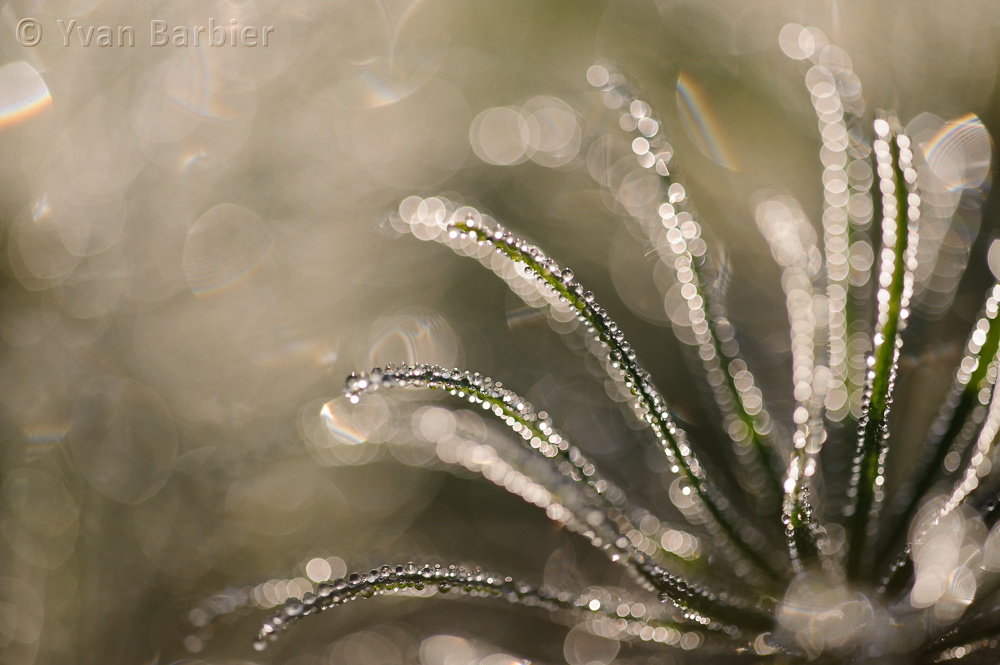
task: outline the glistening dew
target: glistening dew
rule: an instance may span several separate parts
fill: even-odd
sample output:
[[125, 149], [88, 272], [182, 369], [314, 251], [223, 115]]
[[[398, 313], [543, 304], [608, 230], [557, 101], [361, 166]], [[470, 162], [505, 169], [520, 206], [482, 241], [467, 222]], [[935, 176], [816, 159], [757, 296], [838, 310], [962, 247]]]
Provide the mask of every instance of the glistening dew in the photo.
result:
[[[755, 220], [779, 268], [790, 330], [792, 421], [778, 426], [727, 315], [720, 268], [686, 188], [674, 172], [674, 150], [664, 134], [664, 124], [636, 87], [608, 62], [592, 66], [586, 76], [624, 132], [634, 161], [658, 180], [655, 205], [637, 206], [597, 178], [647, 239], [651, 256], [673, 279], [671, 322], [698, 357], [738, 463], [738, 487], [715, 482], [696, 441], [688, 437], [618, 323], [569, 269], [480, 210], [442, 196], [406, 198], [388, 223], [476, 259], [504, 279], [521, 299], [545, 313], [557, 331], [586, 338], [586, 346], [667, 460], [671, 498], [689, 525], [674, 524], [638, 502], [526, 399], [492, 378], [464, 369], [406, 362], [352, 374], [346, 382], [346, 403], [361, 404], [375, 395], [406, 390], [444, 393], [506, 426], [528, 464], [513, 464], [491, 448], [474, 458], [440, 447], [439, 458], [477, 473], [537, 507], [632, 574], [632, 591], [594, 587], [583, 592], [527, 583], [475, 566], [395, 562], [336, 578], [290, 598], [261, 625], [255, 646], [261, 649], [304, 618], [352, 601], [390, 593], [422, 597], [441, 594], [491, 598], [554, 613], [577, 630], [635, 645], [636, 650], [670, 649], [674, 660], [711, 654], [768, 662], [994, 662], [1000, 641], [997, 592], [1000, 588], [1000, 514], [992, 472], [1000, 415], [996, 391], [1000, 285], [990, 288], [954, 374], [954, 379], [901, 490], [888, 494], [885, 469], [894, 442], [889, 416], [906, 405], [894, 401], [896, 377], [913, 299], [936, 277], [919, 262], [936, 258], [942, 244], [922, 239], [922, 227], [940, 221], [940, 209], [924, 214], [920, 182], [938, 147], [977, 122], [967, 117], [918, 147], [892, 112], [867, 113], [850, 58], [816, 29], [788, 24], [779, 37], [782, 51], [801, 63], [822, 139], [824, 210], [816, 227], [791, 196], [763, 192], [755, 202]], [[823, 465], [833, 445], [848, 467], [844, 482], [826, 480]], [[336, 399], [324, 408], [324, 416], [346, 405]]]

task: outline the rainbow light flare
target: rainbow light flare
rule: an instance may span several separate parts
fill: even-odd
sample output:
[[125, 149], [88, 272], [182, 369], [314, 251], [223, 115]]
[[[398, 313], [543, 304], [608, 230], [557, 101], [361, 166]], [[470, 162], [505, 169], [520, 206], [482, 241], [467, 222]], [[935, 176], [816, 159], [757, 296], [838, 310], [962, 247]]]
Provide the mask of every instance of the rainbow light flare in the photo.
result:
[[51, 105], [52, 97], [50, 91], [39, 73], [27, 61], [16, 61], [0, 67], [0, 129], [22, 122], [38, 114]]
[[677, 104], [680, 116], [689, 136], [700, 151], [720, 165], [731, 170], [740, 170], [736, 156], [725, 143], [721, 124], [715, 114], [704, 88], [685, 72], [681, 72], [677, 80], [676, 89]]
[[928, 164], [943, 179], [950, 190], [974, 189], [982, 185], [989, 174], [989, 163], [992, 150], [992, 146], [989, 134], [978, 116], [971, 112], [944, 123], [923, 147]]

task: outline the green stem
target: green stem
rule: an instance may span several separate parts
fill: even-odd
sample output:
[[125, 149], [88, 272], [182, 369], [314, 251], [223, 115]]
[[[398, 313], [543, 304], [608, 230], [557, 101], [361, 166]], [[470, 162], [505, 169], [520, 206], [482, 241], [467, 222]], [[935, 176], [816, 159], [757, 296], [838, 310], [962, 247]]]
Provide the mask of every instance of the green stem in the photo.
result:
[[946, 458], [952, 453], [964, 458], [970, 444], [978, 438], [987, 415], [988, 405], [996, 376], [987, 370], [995, 363], [1000, 339], [1000, 284], [995, 284], [990, 290], [979, 318], [968, 340], [950, 391], [926, 438], [918, 466], [901, 489], [897, 506], [892, 515], [893, 526], [884, 542], [884, 554], [888, 554], [904, 536], [909, 524], [927, 493], [936, 482], [950, 475], [943, 468]]
[[903, 136], [896, 136], [888, 121], [879, 119], [875, 122], [879, 137], [876, 142], [880, 190], [892, 198], [883, 197], [883, 244], [883, 262], [878, 278], [880, 283], [878, 320], [873, 342], [873, 354], [869, 359], [862, 414], [858, 426], [858, 438], [846, 510], [847, 545], [846, 572], [850, 579], [857, 580], [862, 573], [870, 525], [884, 492], [884, 463], [888, 448], [889, 433], [887, 420], [901, 342], [900, 333], [905, 325], [909, 297], [912, 286], [912, 269], [910, 265], [915, 248], [918, 198], [910, 199], [915, 173], [910, 165], [909, 140]]
[[[353, 373], [347, 380], [346, 393], [351, 402], [357, 402], [362, 395], [385, 389], [422, 389], [443, 390], [461, 399], [479, 404], [512, 430], [525, 448], [554, 462], [553, 466], [563, 477], [584, 488], [593, 498], [585, 503], [596, 504], [609, 520], [598, 525], [590, 525], [585, 516], [570, 522], [565, 515], [560, 520], [589, 539], [595, 547], [606, 552], [613, 561], [629, 564], [632, 556], [641, 551], [629, 536], [642, 531], [632, 515], [649, 515], [645, 509], [632, 504], [623, 490], [604, 476], [586, 456], [554, 428], [549, 418], [536, 412], [528, 401], [489, 378], [477, 373], [431, 365], [388, 366], [358, 375]], [[660, 543], [652, 543], [653, 547], [643, 548], [648, 552], [655, 551], [675, 564], [685, 566], [689, 561], [661, 547]]]
[[[405, 565], [383, 566], [368, 573], [354, 573], [347, 577], [320, 584], [314, 593], [305, 594], [302, 598], [290, 598], [261, 625], [254, 645], [256, 649], [263, 650], [291, 625], [304, 618], [355, 600], [361, 600], [391, 593], [406, 593], [434, 591], [451, 595], [468, 595], [506, 600], [511, 603], [554, 611], [569, 611], [581, 617], [620, 620], [622, 603], [607, 604], [595, 596], [517, 582], [510, 577], [463, 566], [416, 565], [411, 562]], [[644, 605], [635, 615], [625, 614], [629, 621], [654, 628], [668, 628], [683, 632], [694, 630], [705, 631], [724, 639], [734, 646], [742, 645], [721, 625], [705, 625], [665, 616], [650, 617]], [[624, 607], [630, 610], [637, 605], [625, 603]]]
[[[747, 472], [763, 477], [765, 483], [746, 483], [746, 487], [753, 488], [749, 498], [766, 510], [779, 511], [783, 475], [775, 444], [766, 430], [770, 417], [762, 404], [752, 409], [747, 406], [748, 391], [736, 384], [733, 367], [746, 367], [734, 338], [724, 342], [719, 334], [719, 326], [732, 325], [726, 318], [721, 297], [712, 286], [712, 281], [706, 273], [706, 252], [694, 211], [687, 198], [683, 186], [675, 180], [668, 167], [673, 151], [666, 140], [662, 122], [648, 103], [640, 99], [636, 88], [621, 74], [601, 64], [608, 73], [608, 81], [598, 85], [605, 93], [613, 90], [629, 101], [628, 106], [636, 122], [633, 146], [641, 166], [653, 170], [659, 175], [665, 195], [658, 211], [660, 217], [653, 220], [637, 218], [658, 250], [661, 261], [673, 270], [679, 284], [694, 286], [694, 293], [685, 299], [691, 310], [693, 328], [704, 325], [704, 331], [695, 331], [696, 343], [717, 405], [726, 421], [742, 423], [746, 433], [734, 436], [733, 429], [724, 426], [725, 433], [735, 445]], [[688, 215], [681, 233], [677, 227], [681, 215]], [[662, 236], [664, 228], [672, 229], [673, 237], [668, 233], [665, 243]]]
[[594, 299], [593, 295], [576, 282], [571, 270], [561, 268], [537, 249], [501, 228], [487, 230], [470, 217], [453, 223], [454, 232], [471, 235], [480, 243], [487, 242], [513, 261], [524, 263], [545, 283], [573, 306], [601, 343], [609, 348], [612, 362], [622, 374], [627, 385], [638, 400], [638, 414], [649, 424], [675, 470], [681, 474], [710, 517], [710, 524], [747, 562], [773, 580], [781, 579], [774, 567], [749, 541], [758, 539], [730, 513], [729, 502], [708, 482], [705, 470], [692, 451], [682, 431], [672, 421], [663, 398], [639, 363], [636, 354], [617, 325]]

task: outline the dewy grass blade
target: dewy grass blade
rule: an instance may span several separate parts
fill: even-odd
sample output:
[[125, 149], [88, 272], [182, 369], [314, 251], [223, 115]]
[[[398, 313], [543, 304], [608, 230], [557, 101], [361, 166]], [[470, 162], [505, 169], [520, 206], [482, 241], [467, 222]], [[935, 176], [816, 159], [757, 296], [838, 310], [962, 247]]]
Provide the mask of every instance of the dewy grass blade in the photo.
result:
[[874, 145], [882, 207], [882, 237], [881, 262], [878, 277], [878, 309], [872, 354], [869, 358], [862, 413], [858, 425], [858, 437], [845, 510], [847, 535], [846, 572], [849, 579], [856, 580], [862, 573], [875, 516], [884, 497], [884, 466], [889, 436], [887, 421], [901, 343], [901, 333], [907, 322], [919, 213], [919, 196], [916, 192], [916, 172], [913, 168], [909, 139], [896, 131], [894, 118], [880, 118], [875, 121], [876, 139]]
[[[572, 343], [575, 336], [567, 336], [573, 332], [584, 333], [576, 310], [561, 296], [526, 271], [524, 263], [510, 261], [494, 251], [492, 247], [464, 237], [456, 237], [450, 234], [448, 227], [452, 220], [471, 216], [479, 224], [496, 224], [495, 220], [473, 208], [439, 196], [424, 198], [410, 196], [399, 205], [398, 213], [390, 214], [388, 222], [396, 231], [412, 233], [417, 239], [430, 240], [447, 247], [460, 256], [473, 258], [505, 282], [512, 292], [527, 305], [543, 313], [548, 324], [574, 353], [595, 358], [613, 383], [617, 402], [628, 402], [631, 398], [631, 393], [616, 368], [612, 367], [605, 348], [589, 334], [580, 334], [583, 345]], [[635, 412], [628, 409], [631, 416]]]
[[[938, 646], [943, 642], [952, 646], [976, 642], [988, 637], [1000, 636], [1000, 624], [996, 617], [997, 598], [996, 593], [1000, 587], [996, 554], [988, 554], [983, 567], [987, 573], [986, 578], [978, 583], [974, 596], [968, 598], [971, 602], [964, 606], [959, 617], [966, 620], [962, 628], [951, 632], [938, 640], [930, 640]], [[986, 459], [1000, 431], [1000, 394], [994, 390], [989, 409], [989, 414], [980, 434], [976, 451], [962, 479], [956, 484], [936, 518], [943, 519], [967, 500], [971, 492], [978, 486], [979, 478], [988, 472], [990, 464]], [[996, 512], [987, 506], [984, 516], [984, 523], [992, 529], [986, 543], [995, 539]], [[938, 630], [938, 635], [946, 631]], [[986, 470], [982, 468], [985, 462]]]
[[641, 553], [651, 556], [665, 557], [673, 563], [685, 565], [686, 559], [662, 548], [659, 543], [645, 536], [633, 516], [646, 516], [649, 512], [633, 504], [622, 489], [606, 478], [586, 456], [557, 430], [544, 412], [536, 412], [529, 402], [490, 378], [477, 373], [429, 365], [388, 365], [363, 374], [353, 374], [347, 379], [345, 391], [349, 400], [356, 403], [363, 395], [386, 389], [422, 389], [441, 390], [466, 401], [477, 404], [489, 411], [515, 433], [525, 447], [554, 462], [553, 466], [560, 474], [588, 492], [592, 498], [587, 504], [597, 504], [606, 519], [595, 525], [584, 516], [570, 523], [568, 514], [564, 516], [565, 504], [545, 506], [550, 518], [562, 522], [588, 539], [594, 547], [606, 552], [612, 560], [628, 565], [633, 557]]
[[396, 213], [390, 214], [387, 223], [395, 230], [402, 233], [409, 233], [420, 240], [432, 241], [447, 247], [460, 256], [473, 258], [505, 282], [514, 294], [530, 306], [543, 311], [550, 326], [561, 334], [575, 330], [579, 324], [575, 311], [548, 288], [543, 287], [532, 277], [526, 276], [520, 264], [510, 262], [495, 253], [491, 248], [469, 240], [451, 236], [448, 227], [452, 219], [463, 219], [471, 215], [478, 223], [489, 224], [496, 222], [473, 207], [462, 205], [458, 202], [439, 195], [426, 198], [414, 196], [408, 197], [401, 202]]
[[927, 663], [938, 663], [962, 659], [979, 651], [994, 650], [1000, 633], [1000, 625], [994, 625], [976, 628], [962, 627], [951, 634], [946, 635], [925, 647], [922, 652], [924, 657], [916, 662]]
[[669, 171], [673, 151], [664, 134], [662, 121], [624, 76], [606, 63], [597, 63], [588, 70], [588, 80], [603, 92], [607, 105], [622, 108], [619, 125], [632, 131], [635, 136], [631, 145], [639, 166], [655, 171], [661, 179], [663, 201], [651, 219], [637, 219], [655, 247], [660, 261], [672, 271], [686, 303], [689, 322], [708, 381], [723, 418], [723, 429], [733, 442], [744, 468], [745, 487], [764, 508], [764, 512], [776, 512], [781, 494], [781, 466], [773, 439], [771, 418], [746, 363], [741, 357], [733, 326], [727, 317], [721, 295], [717, 293], [709, 274], [706, 246], [695, 212], [683, 185]]
[[571, 305], [597, 338], [610, 349], [609, 354], [636, 398], [635, 408], [640, 417], [649, 424], [672, 465], [672, 469], [685, 480], [690, 491], [694, 493], [709, 518], [708, 524], [733, 547], [733, 553], [749, 565], [745, 573], [750, 574], [752, 569], [761, 572], [773, 580], [778, 579], [777, 569], [761, 554], [762, 537], [734, 513], [730, 504], [708, 480], [705, 470], [692, 451], [682, 430], [677, 427], [670, 416], [663, 398], [639, 363], [635, 352], [618, 326], [595, 300], [593, 294], [576, 282], [572, 270], [560, 266], [537, 249], [500, 227], [486, 229], [471, 216], [453, 223], [453, 233], [470, 235], [482, 243], [488, 243], [514, 262], [522, 262], [543, 282]]
[[[1000, 432], [1000, 397], [995, 384], [986, 389], [989, 393], [989, 404], [983, 420], [979, 426], [975, 446], [970, 457], [962, 470], [960, 479], [955, 482], [951, 491], [931, 522], [932, 526], [960, 506], [964, 504], [972, 492], [978, 488], [981, 478], [988, 474], [993, 466], [990, 456]], [[892, 562], [879, 587], [879, 593], [891, 596], [905, 589], [911, 581], [915, 572], [911, 547], [908, 542]], [[991, 527], [997, 516], [995, 501], [990, 501], [983, 509], [983, 517]], [[973, 607], [977, 607], [984, 597], [978, 594]], [[991, 369], [995, 372], [996, 364], [990, 363]]]
[[594, 547], [607, 553], [610, 559], [628, 566], [638, 578], [645, 581], [666, 600], [710, 623], [743, 632], [767, 629], [773, 622], [769, 614], [750, 609], [730, 596], [722, 596], [669, 572], [650, 558], [654, 554], [683, 565], [684, 559], [671, 552], [660, 550], [652, 540], [642, 537], [639, 525], [633, 524], [627, 516], [634, 511], [623, 491], [602, 476], [592, 464], [554, 428], [546, 415], [536, 413], [530, 403], [491, 379], [478, 373], [427, 365], [400, 365], [374, 369], [369, 373], [351, 375], [346, 381], [346, 393], [351, 402], [357, 402], [365, 394], [385, 389], [406, 388], [443, 390], [489, 410], [522, 439], [525, 445], [557, 463], [559, 472], [577, 483], [583, 484], [597, 496], [608, 522], [591, 524], [585, 519], [575, 520], [561, 512], [568, 510], [561, 504], [552, 502], [546, 507], [549, 516], [587, 537]]
[[[442, 196], [423, 199], [412, 196], [400, 204], [399, 214], [389, 217], [393, 227], [402, 232], [411, 232], [420, 239], [433, 240], [448, 247], [461, 256], [471, 256], [507, 283], [511, 290], [531, 306], [544, 310], [552, 327], [561, 334], [576, 329], [580, 321], [579, 308], [549, 284], [535, 277], [536, 273], [523, 262], [502, 259], [504, 254], [493, 251], [490, 245], [478, 239], [470, 239], [466, 233], [456, 234], [454, 220], [461, 220], [465, 223], [484, 228], [497, 222], [490, 217], [469, 206], [462, 206]], [[609, 356], [607, 345], [601, 338], [588, 336], [588, 350], [603, 364], [604, 368], [627, 397], [632, 395], [630, 379], [619, 368], [620, 363]], [[648, 511], [640, 510], [631, 516], [634, 524], [640, 524], [644, 516], [649, 516]], [[745, 581], [758, 582], [760, 578], [749, 574]], [[640, 535], [633, 530], [629, 532], [630, 539]], [[482, 247], [491, 248], [488, 253], [483, 254]], [[752, 536], [759, 539], [759, 535], [751, 531]]]
[[967, 458], [967, 449], [981, 432], [996, 379], [996, 358], [1000, 337], [1000, 284], [995, 284], [989, 291], [984, 307], [968, 340], [950, 391], [929, 431], [916, 469], [907, 478], [899, 493], [890, 517], [893, 525], [883, 543], [885, 553], [898, 545], [926, 494], [936, 482], [958, 469], [960, 461]]
[[779, 40], [786, 55], [809, 65], [803, 77], [818, 121], [823, 143], [820, 155], [824, 170], [823, 244], [826, 256], [828, 310], [830, 387], [825, 397], [827, 416], [831, 421], [840, 422], [852, 411], [856, 417], [860, 412], [862, 387], [864, 383], [863, 366], [852, 367], [852, 359], [858, 355], [858, 343], [867, 344], [870, 329], [861, 309], [866, 300], [862, 292], [870, 289], [870, 271], [851, 264], [850, 257], [856, 243], [871, 246], [866, 230], [871, 222], [871, 197], [869, 192], [872, 175], [868, 159], [870, 154], [860, 122], [865, 109], [860, 81], [853, 71], [850, 57], [839, 47], [829, 44], [825, 35], [818, 28], [789, 24], [782, 31]]
[[660, 592], [661, 602], [669, 600], [686, 612], [686, 617], [700, 624], [712, 627], [733, 635], [759, 632], [771, 630], [774, 626], [773, 612], [750, 606], [731, 597], [721, 596], [704, 587], [692, 584], [670, 573], [660, 566], [639, 559], [636, 563], [643, 579]]
[[994, 448], [1000, 429], [1000, 394], [994, 386], [992, 392], [986, 417], [980, 429], [975, 446], [969, 459], [962, 472], [960, 478], [955, 484], [941, 512], [945, 515], [958, 508], [979, 485], [979, 479], [989, 473], [993, 465], [990, 455]]
[[595, 619], [625, 621], [625, 631], [633, 624], [631, 633], [636, 634], [647, 627], [655, 631], [660, 628], [661, 641], [668, 644], [678, 644], [676, 634], [691, 631], [710, 631], [733, 646], [741, 645], [731, 641], [734, 636], [718, 626], [693, 621], [667, 613], [654, 615], [642, 604], [616, 602], [608, 603], [599, 593], [581, 594], [516, 581], [511, 577], [457, 565], [443, 566], [439, 564], [418, 566], [412, 562], [404, 565], [382, 566], [367, 573], [353, 573], [347, 577], [319, 584], [314, 593], [307, 593], [301, 598], [289, 598], [282, 607], [261, 624], [254, 646], [257, 650], [263, 650], [291, 625], [306, 617], [353, 601], [393, 593], [422, 597], [447, 593], [505, 600], [511, 603], [553, 611], [567, 611], [578, 620]]
[[784, 492], [782, 520], [785, 528], [790, 557], [794, 568], [799, 571], [814, 564], [820, 552], [818, 528], [813, 519], [813, 508], [809, 499], [811, 481], [818, 470], [818, 455], [827, 436], [823, 420], [824, 394], [823, 378], [817, 377], [817, 335], [819, 327], [815, 314], [814, 283], [822, 267], [821, 255], [816, 244], [816, 235], [797, 202], [789, 197], [774, 197], [761, 202], [756, 208], [755, 215], [758, 227], [768, 243], [775, 260], [782, 269], [782, 286], [786, 296], [786, 306], [791, 332], [793, 392], [796, 402], [793, 419], [797, 427], [792, 437], [794, 447], [783, 488]]

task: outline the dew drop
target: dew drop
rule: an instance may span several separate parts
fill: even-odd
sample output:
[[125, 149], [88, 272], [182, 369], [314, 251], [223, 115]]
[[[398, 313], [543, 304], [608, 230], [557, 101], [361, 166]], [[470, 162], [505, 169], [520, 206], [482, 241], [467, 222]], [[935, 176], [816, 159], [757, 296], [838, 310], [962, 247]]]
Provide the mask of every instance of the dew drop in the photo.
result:
[[295, 617], [301, 615], [304, 611], [305, 608], [303, 603], [297, 598], [290, 598], [285, 602], [284, 609], [284, 613], [289, 617]]

